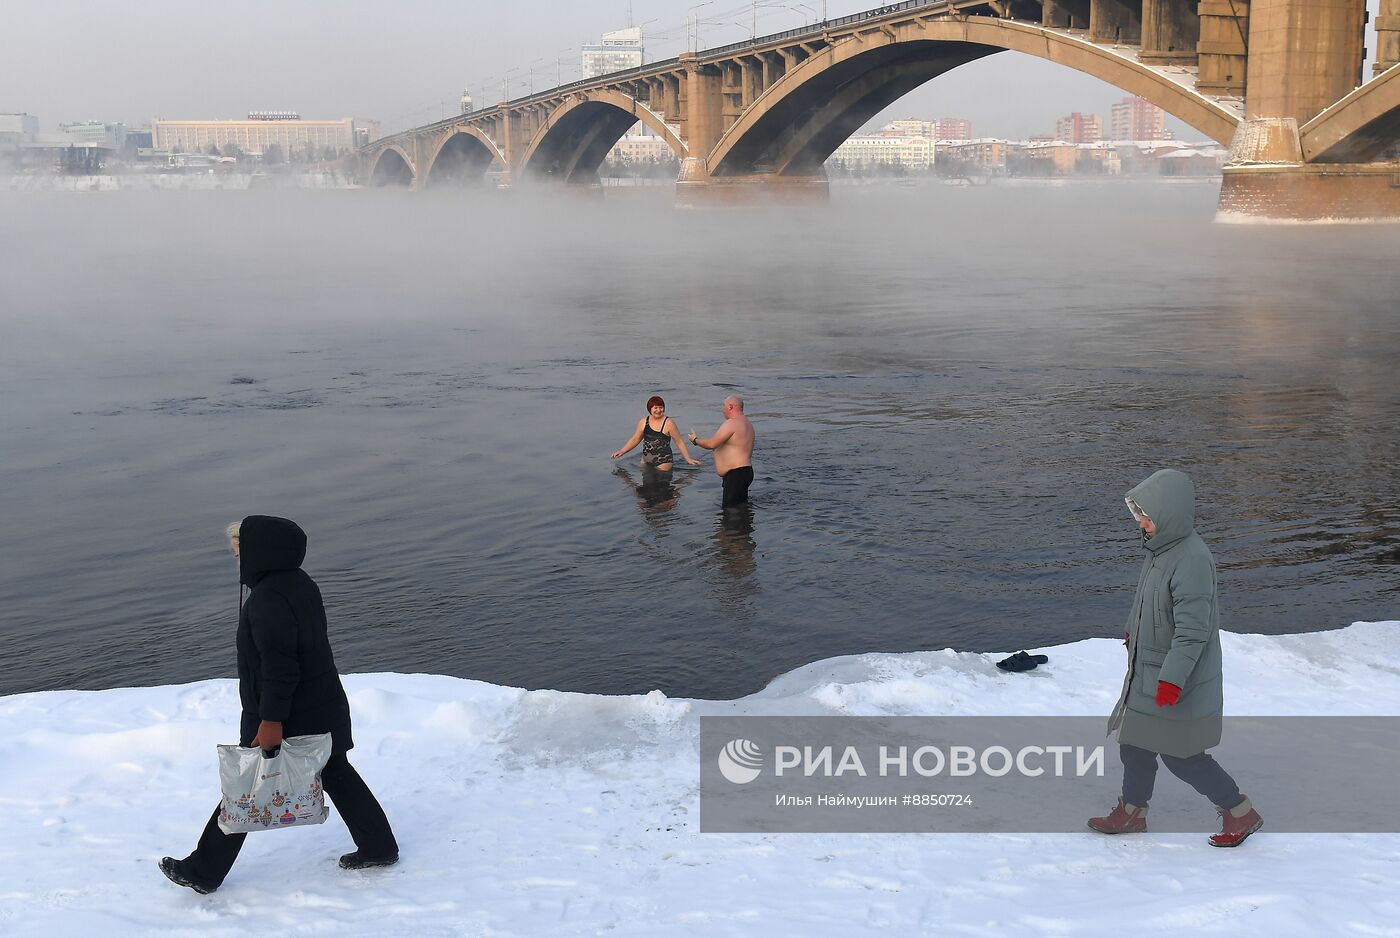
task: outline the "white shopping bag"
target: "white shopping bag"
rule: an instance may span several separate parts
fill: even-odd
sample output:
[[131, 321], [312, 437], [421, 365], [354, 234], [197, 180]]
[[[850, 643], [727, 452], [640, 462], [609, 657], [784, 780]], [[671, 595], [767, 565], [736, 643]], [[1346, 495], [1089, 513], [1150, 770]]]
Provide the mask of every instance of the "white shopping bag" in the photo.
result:
[[218, 823], [221, 830], [230, 834], [323, 823], [329, 814], [321, 784], [321, 773], [331, 754], [332, 736], [328, 733], [286, 738], [277, 753], [268, 759], [259, 748], [245, 748], [233, 745], [218, 745], [222, 800]]

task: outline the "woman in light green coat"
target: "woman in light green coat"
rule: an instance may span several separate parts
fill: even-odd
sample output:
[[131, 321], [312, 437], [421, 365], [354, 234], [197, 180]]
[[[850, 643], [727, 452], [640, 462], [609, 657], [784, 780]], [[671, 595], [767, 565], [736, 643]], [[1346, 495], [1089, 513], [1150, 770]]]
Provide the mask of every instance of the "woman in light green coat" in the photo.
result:
[[1222, 831], [1209, 839], [1212, 846], [1235, 847], [1262, 825], [1260, 817], [1232, 779], [1206, 751], [1220, 742], [1223, 710], [1222, 673], [1215, 563], [1209, 549], [1195, 530], [1193, 485], [1184, 472], [1160, 470], [1129, 492], [1125, 499], [1141, 530], [1146, 556], [1127, 623], [1128, 667], [1121, 695], [1108, 724], [1109, 732], [1117, 731], [1124, 771], [1123, 795], [1111, 814], [1088, 821], [1091, 828], [1107, 834], [1146, 831], [1145, 813], [1153, 790], [1159, 754], [1170, 771], [1211, 800], [1222, 817]]

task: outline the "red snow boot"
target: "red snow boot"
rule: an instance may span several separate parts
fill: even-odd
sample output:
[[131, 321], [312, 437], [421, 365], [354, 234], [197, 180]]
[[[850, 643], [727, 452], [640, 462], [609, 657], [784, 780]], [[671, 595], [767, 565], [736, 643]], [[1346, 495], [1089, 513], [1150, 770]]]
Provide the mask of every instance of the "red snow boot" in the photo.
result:
[[1209, 844], [1218, 847], [1236, 847], [1251, 835], [1262, 827], [1262, 818], [1254, 809], [1250, 801], [1247, 797], [1240, 805], [1228, 810], [1220, 808], [1217, 809], [1222, 819], [1222, 828], [1220, 832], [1209, 837]]
[[1087, 823], [1089, 828], [1104, 834], [1138, 833], [1147, 831], [1145, 816], [1147, 808], [1128, 805], [1120, 797], [1113, 811], [1108, 816], [1091, 818]]

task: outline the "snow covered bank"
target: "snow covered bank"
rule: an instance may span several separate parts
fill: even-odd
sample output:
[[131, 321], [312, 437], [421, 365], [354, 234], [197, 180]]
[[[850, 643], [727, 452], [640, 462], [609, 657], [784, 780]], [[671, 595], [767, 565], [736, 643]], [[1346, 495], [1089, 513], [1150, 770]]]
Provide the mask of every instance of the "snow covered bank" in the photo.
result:
[[[336, 816], [321, 827], [253, 835], [223, 889], [205, 898], [170, 885], [155, 868], [159, 856], [187, 854], [218, 796], [214, 749], [237, 727], [237, 689], [232, 681], [96, 692], [56, 692], [0, 698], [0, 934], [20, 936], [113, 935], [556, 935], [700, 936], [1173, 934], [1400, 936], [1400, 836], [1259, 834], [1237, 851], [1212, 850], [1198, 834], [1108, 839], [1097, 835], [699, 835], [697, 718], [717, 714], [1107, 714], [1118, 694], [1123, 660], [1119, 642], [1091, 640], [1047, 650], [1051, 664], [1023, 676], [997, 672], [991, 656], [938, 652], [839, 658], [798, 668], [751, 697], [724, 702], [522, 691], [436, 675], [348, 675], [357, 743], [352, 760], [386, 806], [403, 848], [403, 862], [389, 870], [347, 874], [334, 861], [351, 843]], [[1331, 633], [1278, 637], [1225, 634], [1227, 709], [1236, 714], [1400, 714], [1400, 622], [1359, 624]], [[1110, 783], [1085, 815], [1109, 808], [1117, 788]], [[1180, 785], [1164, 772], [1158, 785]]]

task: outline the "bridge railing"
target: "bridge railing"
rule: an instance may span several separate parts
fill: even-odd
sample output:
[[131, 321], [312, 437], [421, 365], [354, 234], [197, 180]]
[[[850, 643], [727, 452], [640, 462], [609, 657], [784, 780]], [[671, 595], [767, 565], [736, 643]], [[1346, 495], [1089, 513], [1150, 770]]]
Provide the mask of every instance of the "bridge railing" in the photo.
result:
[[[818, 37], [834, 28], [839, 28], [919, 8], [939, 8], [949, 6], [949, 0], [903, 0], [897, 3], [850, 15], [701, 51], [697, 55], [702, 58], [709, 58], [760, 45], [766, 45], [803, 37]], [[517, 106], [536, 100], [544, 100], [559, 94], [602, 83], [610, 84], [659, 72], [669, 71], [681, 61], [674, 57], [629, 69], [574, 81], [542, 92], [507, 101], [508, 106]]]
[[706, 50], [701, 55], [706, 57], [721, 55], [758, 45], [765, 45], [810, 35], [818, 36], [828, 31], [922, 7], [943, 7], [948, 5], [948, 0], [904, 0], [900, 2], [818, 23]]
[[[630, 69], [575, 81], [554, 87], [544, 91], [505, 101], [505, 106], [511, 108], [537, 101], [545, 101], [579, 88], [610, 84], [629, 79], [667, 72], [679, 64], [679, 58], [670, 58]], [[496, 104], [446, 118], [436, 122], [412, 128], [379, 138], [371, 143], [377, 143], [401, 136], [450, 127], [467, 119], [488, 115], [498, 110], [501, 104]]]
[[538, 94], [534, 94], [507, 102], [511, 106], [537, 99], [546, 99], [578, 88], [600, 84], [609, 84], [635, 77], [642, 77], [652, 73], [669, 71], [679, 63], [679, 58], [671, 58], [620, 71], [578, 80], [558, 86]]

